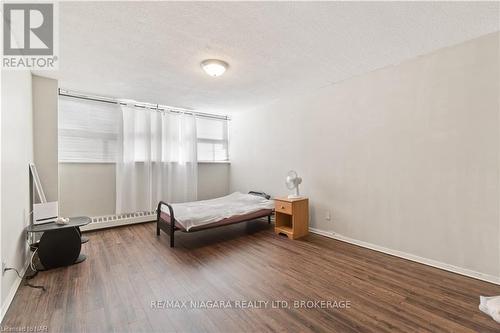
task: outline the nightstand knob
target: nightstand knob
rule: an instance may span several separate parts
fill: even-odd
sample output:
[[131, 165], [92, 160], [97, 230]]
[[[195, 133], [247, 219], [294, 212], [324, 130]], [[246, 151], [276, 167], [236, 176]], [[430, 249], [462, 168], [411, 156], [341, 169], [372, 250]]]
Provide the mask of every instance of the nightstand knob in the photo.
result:
[[284, 209], [286, 207], [282, 206], [281, 205], [281, 209]]

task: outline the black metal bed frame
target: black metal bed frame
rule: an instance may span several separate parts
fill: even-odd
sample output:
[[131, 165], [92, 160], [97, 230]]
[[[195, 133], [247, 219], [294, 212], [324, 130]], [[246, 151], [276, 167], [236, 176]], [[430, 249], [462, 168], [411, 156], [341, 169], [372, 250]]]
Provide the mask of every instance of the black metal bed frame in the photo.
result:
[[[170, 247], [174, 247], [174, 233], [179, 230], [183, 232], [189, 233], [191, 231], [185, 231], [175, 226], [175, 220], [174, 211], [172, 205], [163, 201], [159, 201], [157, 208], [157, 222], [156, 235], [159, 236], [160, 234], [160, 230], [162, 230], [170, 236]], [[170, 222], [165, 221], [161, 216], [161, 209], [162, 205], [167, 206], [169, 211]], [[249, 194], [260, 196], [270, 200], [270, 196], [263, 192], [250, 191]], [[202, 231], [223, 226], [225, 225], [217, 225], [213, 226], [208, 226], [208, 227], [192, 231], [193, 232]], [[254, 220], [257, 218], [251, 218], [240, 221], [230, 224], [234, 224]], [[267, 216], [269, 225], [271, 222], [272, 211], [269, 215], [265, 215], [261, 217]]]

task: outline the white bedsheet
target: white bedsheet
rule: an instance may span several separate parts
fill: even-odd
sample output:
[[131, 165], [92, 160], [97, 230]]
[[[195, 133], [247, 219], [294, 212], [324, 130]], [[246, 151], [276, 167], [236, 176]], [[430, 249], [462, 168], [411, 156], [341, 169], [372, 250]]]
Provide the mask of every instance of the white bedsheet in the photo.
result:
[[480, 302], [479, 309], [486, 314], [492, 317], [496, 322], [500, 323], [500, 296], [496, 296], [490, 297], [480, 296]]
[[[232, 216], [252, 213], [264, 209], [274, 209], [274, 201], [266, 199], [262, 197], [249, 194], [244, 194], [239, 192], [235, 192], [229, 195], [209, 200], [172, 204], [174, 212], [175, 220], [183, 226], [188, 232], [192, 227], [210, 224]], [[164, 213], [169, 213], [168, 207], [163, 205], [161, 209]]]

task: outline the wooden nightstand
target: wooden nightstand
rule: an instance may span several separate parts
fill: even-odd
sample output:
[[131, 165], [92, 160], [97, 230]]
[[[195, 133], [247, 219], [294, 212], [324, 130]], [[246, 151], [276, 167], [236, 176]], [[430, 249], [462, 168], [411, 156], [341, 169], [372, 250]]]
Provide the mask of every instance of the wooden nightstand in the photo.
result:
[[275, 202], [275, 233], [280, 234], [285, 234], [288, 238], [295, 239], [308, 235], [308, 224], [309, 220], [308, 203], [308, 198], [301, 198], [293, 199], [284, 197], [274, 198]]

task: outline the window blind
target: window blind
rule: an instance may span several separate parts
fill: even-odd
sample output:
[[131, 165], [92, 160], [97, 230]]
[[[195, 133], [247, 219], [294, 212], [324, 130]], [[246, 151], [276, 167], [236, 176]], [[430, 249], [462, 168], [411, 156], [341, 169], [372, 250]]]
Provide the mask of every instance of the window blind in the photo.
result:
[[116, 158], [117, 138], [120, 113], [118, 105], [66, 97], [59, 97], [59, 104], [58, 130], [59, 142], [59, 162], [115, 163]]
[[209, 161], [213, 162], [220, 161], [229, 161], [228, 150], [228, 120], [201, 118], [197, 118], [197, 141], [198, 161]]

